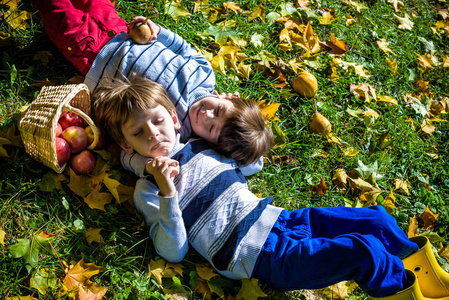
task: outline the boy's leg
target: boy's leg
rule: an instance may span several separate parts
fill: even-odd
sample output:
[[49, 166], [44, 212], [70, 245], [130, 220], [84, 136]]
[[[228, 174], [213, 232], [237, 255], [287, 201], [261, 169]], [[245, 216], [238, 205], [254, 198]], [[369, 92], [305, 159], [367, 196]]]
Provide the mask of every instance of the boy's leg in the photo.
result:
[[382, 296], [396, 291], [401, 288], [405, 275], [404, 269], [400, 257], [404, 257], [417, 250], [417, 245], [411, 242], [397, 225], [395, 219], [386, 213], [382, 207], [356, 208], [335, 207], [333, 208], [307, 208], [291, 212], [285, 211], [281, 214], [266, 242], [260, 255], [253, 275], [272, 284], [281, 289], [314, 288], [323, 287], [344, 280], [354, 279], [366, 290], [376, 297], [376, 292], [370, 290], [374, 287], [380, 288], [384, 294], [377, 296]]
[[291, 212], [291, 215], [289, 227], [295, 230], [295, 222], [301, 223], [304, 218], [307, 222], [310, 230], [311, 237], [323, 237], [332, 238], [343, 234], [358, 233], [362, 235], [372, 235], [381, 241], [387, 251], [392, 254], [402, 259], [408, 256], [419, 249], [415, 243], [411, 242], [403, 231], [397, 224], [396, 220], [390, 215], [386, 211], [382, 206], [377, 205], [364, 208], [336, 207], [318, 208], [313, 207], [301, 210]]
[[113, 5], [109, 0], [39, 0], [32, 3], [39, 11], [43, 21], [44, 27], [49, 37], [58, 48], [61, 53], [82, 73], [86, 74], [90, 68], [95, 58], [103, 46], [118, 33], [126, 32], [126, 22], [120, 18]]
[[387, 252], [380, 241], [373, 236], [369, 235], [364, 236], [356, 233], [339, 236], [332, 239], [324, 238], [315, 238], [298, 240], [294, 233], [290, 234], [285, 232], [275, 237], [269, 237], [269, 245], [265, 245], [257, 261], [253, 276], [278, 289], [284, 290], [311, 289], [323, 288], [344, 280], [353, 280], [371, 296], [382, 297], [393, 294], [401, 290], [406, 283], [406, 275], [401, 259]]

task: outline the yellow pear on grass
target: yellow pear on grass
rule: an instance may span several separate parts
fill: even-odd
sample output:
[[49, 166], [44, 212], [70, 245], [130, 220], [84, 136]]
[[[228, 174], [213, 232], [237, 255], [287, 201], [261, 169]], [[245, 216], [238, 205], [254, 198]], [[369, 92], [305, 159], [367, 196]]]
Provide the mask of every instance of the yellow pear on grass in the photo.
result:
[[319, 134], [324, 136], [328, 136], [331, 132], [332, 128], [331, 124], [327, 118], [326, 118], [318, 112], [316, 111], [313, 116], [311, 121], [310, 128], [311, 132]]

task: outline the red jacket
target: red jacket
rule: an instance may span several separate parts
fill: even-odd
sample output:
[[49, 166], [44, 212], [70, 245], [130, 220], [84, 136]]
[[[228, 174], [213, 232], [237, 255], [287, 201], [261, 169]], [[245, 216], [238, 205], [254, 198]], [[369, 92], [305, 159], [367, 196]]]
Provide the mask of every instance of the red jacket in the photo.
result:
[[112, 38], [119, 33], [127, 31], [127, 24], [124, 20], [120, 18], [113, 4], [108, 0], [36, 0], [33, 4], [39, 11], [42, 18], [44, 27], [49, 37], [62, 53], [79, 71], [85, 75], [90, 68], [95, 58], [103, 46]]

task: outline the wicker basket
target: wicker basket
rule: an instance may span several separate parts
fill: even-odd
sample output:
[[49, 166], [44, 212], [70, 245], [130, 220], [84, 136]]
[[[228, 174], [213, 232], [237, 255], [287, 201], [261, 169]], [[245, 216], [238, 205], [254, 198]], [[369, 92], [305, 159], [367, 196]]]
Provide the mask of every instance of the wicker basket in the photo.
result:
[[62, 172], [67, 164], [60, 166], [58, 163], [55, 146], [56, 129], [59, 118], [62, 112], [67, 111], [73, 112], [81, 116], [92, 129], [94, 134], [94, 141], [87, 149], [93, 149], [97, 144], [99, 135], [97, 127], [89, 116], [91, 107], [89, 90], [85, 84], [69, 84], [71, 85], [51, 86], [44, 86], [35, 100], [30, 105], [23, 118], [21, 119], [19, 127], [22, 139], [26, 152], [38, 161], [51, 168], [58, 173]]

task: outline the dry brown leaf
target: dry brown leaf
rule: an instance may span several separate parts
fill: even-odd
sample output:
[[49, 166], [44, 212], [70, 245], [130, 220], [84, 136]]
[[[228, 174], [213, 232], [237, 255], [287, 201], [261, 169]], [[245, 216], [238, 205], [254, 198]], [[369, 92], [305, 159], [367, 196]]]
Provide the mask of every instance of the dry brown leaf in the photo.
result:
[[325, 195], [325, 194], [329, 188], [325, 183], [324, 178], [323, 176], [321, 179], [321, 182], [317, 185], [313, 185], [309, 183], [310, 188], [311, 186], [312, 191], [316, 192], [320, 194]]
[[425, 230], [434, 228], [434, 224], [437, 219], [439, 215], [440, 214], [436, 214], [431, 211], [427, 205], [424, 213], [418, 215], [424, 222], [422, 229]]

